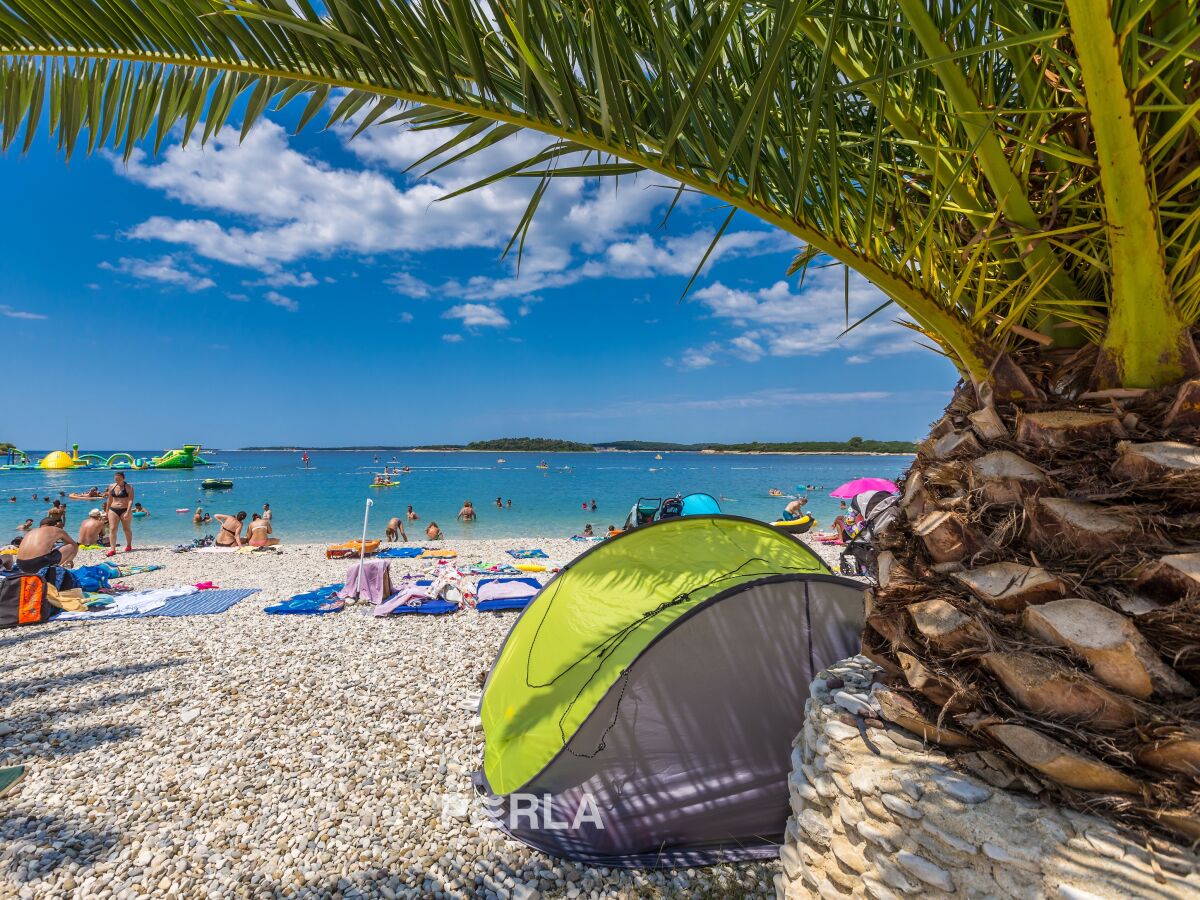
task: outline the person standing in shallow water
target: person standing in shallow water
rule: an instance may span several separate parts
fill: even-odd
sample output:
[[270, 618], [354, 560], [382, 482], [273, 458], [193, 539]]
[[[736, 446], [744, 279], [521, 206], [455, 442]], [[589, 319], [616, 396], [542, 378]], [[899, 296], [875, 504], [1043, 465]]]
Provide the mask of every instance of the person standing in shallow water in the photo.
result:
[[135, 491], [132, 485], [127, 482], [124, 472], [119, 471], [114, 474], [114, 481], [106, 490], [104, 495], [109, 527], [110, 548], [106, 556], [115, 556], [118, 543], [118, 527], [123, 528], [126, 539], [126, 552], [132, 552], [132, 510], [135, 497]]

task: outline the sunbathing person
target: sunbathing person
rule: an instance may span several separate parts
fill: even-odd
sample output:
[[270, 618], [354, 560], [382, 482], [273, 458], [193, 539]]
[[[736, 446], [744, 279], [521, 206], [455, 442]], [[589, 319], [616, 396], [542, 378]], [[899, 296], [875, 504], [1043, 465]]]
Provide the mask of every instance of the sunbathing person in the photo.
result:
[[246, 513], [240, 510], [234, 517], [222, 514], [215, 514], [214, 518], [221, 525], [215, 541], [217, 546], [242, 546], [241, 531], [246, 518]]
[[279, 538], [271, 537], [272, 529], [271, 521], [255, 514], [248, 531], [249, 545], [253, 547], [266, 547], [280, 544]]
[[106, 543], [105, 534], [108, 526], [100, 509], [94, 507], [80, 525], [78, 542], [82, 545], [101, 545]]
[[403, 525], [399, 517], [392, 517], [389, 521], [386, 527], [385, 534], [386, 540], [390, 542], [395, 542], [399, 540], [408, 541]]
[[431, 521], [426, 529], [426, 535], [429, 540], [443, 540], [444, 536], [440, 528], [435, 521]]
[[41, 525], [24, 536], [18, 550], [17, 565], [24, 573], [33, 574], [48, 566], [61, 566], [70, 567], [77, 553], [79, 545], [58, 523], [56, 519], [47, 517], [42, 520]]

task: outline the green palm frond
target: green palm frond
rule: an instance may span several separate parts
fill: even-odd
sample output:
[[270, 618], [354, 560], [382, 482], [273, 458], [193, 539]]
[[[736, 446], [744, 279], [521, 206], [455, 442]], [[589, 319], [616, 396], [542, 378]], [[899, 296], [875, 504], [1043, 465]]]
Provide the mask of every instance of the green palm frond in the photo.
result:
[[1102, 343], [1120, 382], [1158, 384], [1182, 373], [1182, 335], [1200, 316], [1200, 179], [1195, 175], [1200, 151], [1197, 0], [1171, 0], [1111, 8], [1095, 0], [978, 3], [940, 0], [757, 0], [736, 4], [708, 0], [326, 0], [319, 9], [307, 0], [0, 0], [0, 143], [28, 148], [35, 127], [45, 122], [63, 150], [162, 142], [174, 126], [205, 139], [228, 120], [237, 100], [245, 98], [244, 132], [268, 109], [302, 100], [301, 128], [332, 102], [332, 121], [449, 129], [445, 143], [423, 165], [469, 156], [529, 128], [549, 136], [545, 150], [491, 178], [522, 175], [540, 179], [514, 237], [519, 246], [550, 178], [656, 172], [787, 231], [805, 244], [798, 265], [826, 253], [872, 280], [971, 376], [983, 380], [994, 355], [1014, 342]]

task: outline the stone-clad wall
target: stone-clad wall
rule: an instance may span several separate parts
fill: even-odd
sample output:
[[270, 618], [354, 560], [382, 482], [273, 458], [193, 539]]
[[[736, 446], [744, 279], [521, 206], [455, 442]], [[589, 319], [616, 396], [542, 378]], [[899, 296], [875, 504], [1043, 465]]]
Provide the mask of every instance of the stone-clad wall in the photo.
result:
[[[813, 682], [804, 729], [794, 742], [790, 787], [792, 812], [776, 884], [779, 899], [867, 897], [883, 900], [905, 897], [1059, 897], [1071, 900], [1106, 897], [1200, 898], [1200, 857], [1163, 846], [1152, 863], [1144, 843], [1099, 819], [1045, 804], [1028, 795], [997, 789], [981, 780], [952, 770], [945, 755], [901, 729], [860, 728], [854, 713], [876, 716], [870, 686], [876, 670], [861, 656], [830, 668]], [[862, 734], [879, 753], [873, 753]]]

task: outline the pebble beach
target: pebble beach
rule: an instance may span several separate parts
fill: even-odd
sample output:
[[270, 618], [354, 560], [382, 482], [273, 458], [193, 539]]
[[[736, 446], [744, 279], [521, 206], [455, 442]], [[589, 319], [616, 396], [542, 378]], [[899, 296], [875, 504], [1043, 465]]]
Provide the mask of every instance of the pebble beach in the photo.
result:
[[[213, 582], [222, 587], [258, 587], [262, 591], [218, 615], [49, 624], [0, 632], [0, 765], [25, 764], [29, 772], [17, 791], [0, 801], [0, 897], [34, 898], [235, 897], [567, 897], [702, 897], [773, 896], [774, 862], [662, 871], [596, 868], [547, 857], [495, 831], [473, 797], [470, 776], [482, 764], [483, 736], [477, 713], [482, 681], [517, 614], [464, 611], [451, 616], [374, 619], [354, 607], [332, 616], [267, 616], [262, 607], [344, 577], [348, 562], [324, 560], [323, 545], [299, 544], [257, 554], [172, 553], [164, 546], [117, 555], [117, 563], [164, 565], [163, 569], [125, 579], [135, 589]], [[542, 547], [548, 566], [562, 566], [589, 546], [569, 539], [448, 541], [464, 561], [499, 562], [510, 547]], [[391, 560], [394, 574], [422, 570], [421, 561]], [[79, 564], [98, 562], [101, 553], [82, 552]], [[815, 547], [836, 565], [834, 548]]]

